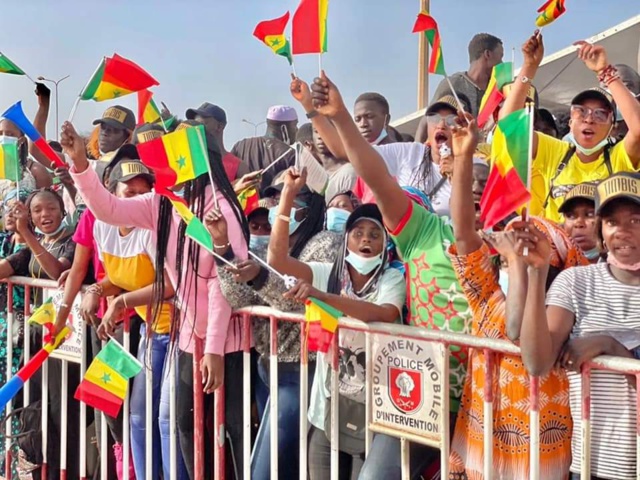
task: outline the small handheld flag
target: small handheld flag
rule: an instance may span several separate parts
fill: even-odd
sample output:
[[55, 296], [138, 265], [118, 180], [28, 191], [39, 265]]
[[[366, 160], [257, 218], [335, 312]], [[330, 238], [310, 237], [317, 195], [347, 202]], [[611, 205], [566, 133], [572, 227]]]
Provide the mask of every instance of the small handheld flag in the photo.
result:
[[138, 65], [133, 62], [114, 53], [113, 57], [104, 57], [98, 68], [83, 90], [80, 95], [80, 100], [93, 100], [97, 102], [113, 99], [155, 86], [160, 84], [153, 77]]
[[266, 45], [276, 54], [285, 57], [291, 66], [293, 62], [290, 45], [284, 34], [284, 31], [289, 20], [290, 13], [286, 11], [286, 14], [279, 18], [260, 22], [255, 28], [253, 35]]
[[242, 209], [245, 215], [249, 215], [252, 211], [258, 208], [259, 196], [257, 191], [255, 187], [251, 187], [241, 191], [238, 195], [238, 199]]
[[432, 49], [431, 57], [428, 70], [432, 74], [436, 74], [446, 76], [441, 43], [441, 38], [439, 32], [438, 25], [434, 18], [427, 13], [429, 12], [422, 11], [418, 16], [413, 29], [413, 33], [425, 32], [424, 33]]
[[20, 68], [12, 61], [5, 55], [0, 52], [0, 73], [3, 73], [17, 75], [26, 75], [24, 71]]
[[488, 86], [482, 99], [478, 116], [478, 127], [482, 128], [491, 117], [505, 97], [502, 92], [503, 87], [512, 81], [513, 77], [513, 62], [505, 62], [495, 65], [493, 68], [491, 77]]
[[327, 52], [327, 21], [329, 0], [301, 0], [292, 20], [292, 54], [322, 53]]
[[309, 325], [309, 350], [327, 353], [336, 330], [337, 330], [339, 318], [343, 316], [343, 313], [324, 302], [313, 297], [309, 297], [305, 303], [305, 318]]
[[[18, 158], [18, 154], [17, 141], [10, 141], [8, 142], [0, 141], [0, 179], [4, 179], [16, 182], [18, 182], [20, 178], [20, 172]], [[0, 137], [0, 139], [8, 138], [10, 137]]]
[[538, 9], [539, 16], [536, 19], [536, 26], [541, 28], [550, 24], [567, 11], [564, 4], [565, 0], [548, 0], [543, 6]]
[[148, 123], [158, 123], [162, 121], [161, 113], [157, 105], [153, 99], [153, 93], [147, 89], [137, 92], [138, 98], [138, 126]]
[[63, 161], [42, 136], [31, 122], [26, 116], [19, 101], [4, 112], [1, 116], [13, 122], [54, 165], [58, 167], [65, 167], [65, 163]]
[[117, 342], [111, 339], [96, 356], [87, 370], [83, 379], [75, 393], [74, 398], [85, 403], [90, 406], [97, 409], [114, 418], [117, 417], [126, 396], [129, 380], [138, 374], [142, 369], [142, 364]]

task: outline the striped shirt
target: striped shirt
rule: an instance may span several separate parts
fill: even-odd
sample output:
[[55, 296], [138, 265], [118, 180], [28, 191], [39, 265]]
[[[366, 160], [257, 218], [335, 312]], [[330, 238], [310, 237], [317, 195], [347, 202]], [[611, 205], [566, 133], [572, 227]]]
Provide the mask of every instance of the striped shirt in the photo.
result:
[[[613, 277], [606, 262], [593, 265], [568, 269], [559, 274], [548, 293], [546, 301], [547, 305], [558, 306], [574, 313], [575, 321], [571, 335], [572, 338], [590, 335], [609, 334], [613, 330], [617, 332], [637, 332], [640, 328], [640, 286], [624, 285]], [[635, 381], [621, 374], [593, 370], [591, 377], [591, 475], [602, 478], [624, 480], [636, 478], [636, 404]], [[574, 422], [571, 471], [579, 474], [581, 466], [581, 375], [568, 371], [572, 415]]]

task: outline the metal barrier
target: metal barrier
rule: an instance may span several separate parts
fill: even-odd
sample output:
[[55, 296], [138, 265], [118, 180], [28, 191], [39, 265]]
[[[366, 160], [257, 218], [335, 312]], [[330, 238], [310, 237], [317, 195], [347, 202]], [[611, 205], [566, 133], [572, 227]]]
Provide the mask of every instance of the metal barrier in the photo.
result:
[[[410, 441], [439, 448], [441, 452], [441, 478], [448, 478], [449, 445], [448, 382], [449, 346], [458, 346], [484, 350], [486, 357], [484, 403], [484, 478], [491, 478], [493, 428], [491, 379], [496, 353], [519, 355], [519, 348], [510, 342], [393, 324], [366, 323], [344, 317], [339, 323], [339, 329], [361, 332], [365, 335], [366, 353], [366, 450], [368, 454], [374, 432], [388, 434], [399, 438], [401, 442], [402, 479], [409, 479], [409, 457]], [[417, 435], [408, 428], [391, 428], [377, 422], [373, 417], [376, 384], [373, 343], [380, 336], [424, 348], [434, 348], [433, 352], [441, 352], [443, 358], [437, 359], [442, 370], [430, 369], [429, 382], [439, 382], [436, 390], [444, 394], [433, 403], [439, 407], [438, 421], [431, 426], [439, 435]], [[308, 394], [307, 325], [303, 315], [282, 312], [266, 307], [248, 307], [233, 313], [242, 321], [243, 343], [243, 460], [242, 471], [244, 479], [250, 479], [251, 433], [251, 323], [254, 318], [268, 319], [270, 323], [270, 394], [271, 421], [270, 456], [271, 479], [278, 479], [278, 430], [277, 426], [278, 394], [277, 326], [279, 320], [301, 323], [300, 414], [300, 480], [307, 479]], [[592, 370], [604, 370], [631, 375], [640, 381], [640, 360], [601, 355], [584, 366], [582, 372], [582, 478], [590, 478], [590, 375]], [[204, 480], [204, 466], [208, 456], [204, 449], [204, 400], [198, 368], [202, 354], [202, 344], [197, 341], [194, 353], [194, 454], [195, 480]], [[215, 436], [214, 473], [216, 479], [225, 479], [225, 400], [223, 386], [214, 393], [214, 426]], [[530, 377], [530, 480], [540, 479], [539, 464], [539, 406], [538, 377]], [[11, 277], [4, 280], [8, 285], [7, 338], [12, 339], [14, 314], [12, 292], [15, 285], [25, 285], [25, 339], [29, 334], [28, 316], [32, 287], [56, 289], [56, 282], [20, 277]], [[177, 443], [176, 410], [175, 358], [171, 358], [171, 383], [170, 387], [171, 459], [170, 479], [176, 479], [176, 447]], [[331, 480], [337, 480], [339, 456], [338, 437], [338, 395], [331, 394]], [[66, 423], [66, 389], [68, 360], [62, 360], [62, 407], [61, 478], [66, 480], [66, 441], [69, 428]], [[43, 388], [42, 428], [43, 436], [43, 479], [47, 471], [47, 415], [46, 401], [47, 389]], [[146, 478], [151, 480], [151, 408], [146, 408]], [[332, 371], [331, 392], [337, 392], [338, 336], [336, 331], [329, 361]], [[129, 417], [127, 396], [124, 419], [124, 466], [129, 462]], [[86, 406], [81, 403], [80, 422], [80, 443], [86, 445]], [[151, 404], [152, 371], [145, 367], [147, 376], [146, 393], [147, 406]], [[80, 362], [82, 377], [85, 371], [86, 336], [82, 334]], [[79, 459], [81, 478], [86, 479], [86, 451], [81, 447]], [[7, 459], [6, 478], [11, 479], [11, 464], [10, 439], [5, 438]], [[7, 344], [7, 376], [11, 376], [12, 341]], [[106, 424], [102, 419], [102, 453], [106, 448]], [[101, 455], [102, 478], [106, 478], [106, 455]], [[637, 433], [637, 458], [640, 458], [640, 415]], [[26, 384], [23, 399], [25, 406], [30, 401]], [[25, 359], [30, 358], [29, 342], [25, 342]], [[43, 386], [47, 384], [47, 365], [43, 369]], [[129, 333], [125, 327], [125, 347], [128, 347]], [[12, 429], [8, 421], [5, 432], [8, 436]], [[128, 469], [124, 468], [124, 478], [128, 479]], [[640, 405], [640, 389], [637, 400]]]

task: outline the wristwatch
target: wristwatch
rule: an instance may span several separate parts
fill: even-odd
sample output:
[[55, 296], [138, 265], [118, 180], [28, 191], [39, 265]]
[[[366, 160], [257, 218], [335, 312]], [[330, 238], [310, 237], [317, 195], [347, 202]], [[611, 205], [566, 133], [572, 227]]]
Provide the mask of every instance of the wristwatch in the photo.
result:
[[307, 113], [306, 114], [307, 119], [311, 119], [315, 117], [319, 114], [317, 110], [313, 110]]
[[519, 78], [521, 82], [526, 84], [527, 83], [531, 83], [532, 79], [529, 78], [529, 77], [522, 75], [523, 76], [519, 76]]

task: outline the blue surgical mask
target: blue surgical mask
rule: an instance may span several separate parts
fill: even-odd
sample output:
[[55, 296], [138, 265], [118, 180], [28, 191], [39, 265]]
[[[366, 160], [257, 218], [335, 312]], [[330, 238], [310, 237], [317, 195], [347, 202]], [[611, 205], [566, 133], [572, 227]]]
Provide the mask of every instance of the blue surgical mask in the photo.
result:
[[35, 228], [35, 232], [40, 235], [47, 235], [50, 237], [55, 236], [61, 232], [63, 231], [66, 227], [64, 220], [55, 231], [48, 234], [46, 234], [37, 227]]
[[249, 246], [250, 250], [261, 249], [267, 247], [269, 243], [270, 237], [269, 235], [253, 235], [253, 233], [250, 237]]
[[499, 272], [499, 284], [501, 289], [505, 295], [507, 294], [508, 290], [509, 280], [508, 276], [508, 272], [502, 269]]
[[[295, 232], [304, 221], [304, 220], [300, 221], [296, 220], [295, 215], [296, 217], [297, 209], [292, 209], [290, 216], [289, 229], [289, 236], [293, 235]], [[269, 209], [269, 223], [274, 226], [278, 216], [277, 209], [278, 211], [278, 206], [274, 206]]]
[[608, 135], [600, 142], [595, 146], [591, 148], [586, 148], [581, 146], [576, 140], [573, 134], [569, 133], [565, 138], [567, 142], [569, 142], [575, 145], [576, 149], [584, 155], [589, 156], [597, 152], [609, 144], [609, 137]]
[[367, 275], [373, 271], [377, 268], [382, 264], [382, 255], [380, 254], [374, 257], [364, 257], [349, 250], [348, 249], [348, 253], [344, 260], [351, 265], [359, 274], [363, 275]]
[[388, 136], [388, 132], [387, 131], [384, 127], [375, 141], [371, 142], [372, 145], [377, 145], [382, 141]]
[[332, 207], [327, 209], [326, 215], [327, 219], [327, 230], [332, 232], [339, 233], [344, 233], [346, 229], [346, 222], [351, 213], [346, 210], [334, 207]]
[[597, 259], [600, 255], [600, 251], [597, 247], [592, 249], [585, 252], [584, 253], [587, 259], [591, 261]]

